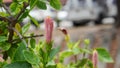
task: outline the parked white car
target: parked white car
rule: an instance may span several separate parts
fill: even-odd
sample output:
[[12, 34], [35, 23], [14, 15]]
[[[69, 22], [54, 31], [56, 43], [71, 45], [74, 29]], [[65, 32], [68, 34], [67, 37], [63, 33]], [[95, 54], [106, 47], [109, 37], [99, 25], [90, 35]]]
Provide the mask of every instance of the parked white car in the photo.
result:
[[[57, 16], [59, 20], [67, 20], [72, 21], [75, 26], [79, 25], [80, 24], [85, 24], [91, 21], [93, 21], [97, 24], [101, 24], [102, 23], [102, 19], [106, 17], [107, 16], [111, 16], [116, 14], [116, 8], [115, 6], [111, 4], [107, 4], [106, 2], [105, 6], [106, 4], [106, 8], [102, 6], [101, 7], [99, 3], [98, 5], [98, 2], [94, 0], [67, 0], [67, 3], [66, 4], [61, 11], [58, 12], [58, 16]], [[107, 7], [108, 5], [108, 9], [106, 9]], [[114, 8], [111, 8], [112, 7]]]
[[108, 12], [107, 16], [110, 17], [115, 17], [117, 14], [117, 8], [116, 3], [113, 2], [116, 0], [107, 0]]
[[[29, 14], [31, 15], [29, 16], [31, 16], [35, 19], [40, 23], [42, 23], [45, 17], [49, 16], [53, 18], [53, 19], [56, 18], [56, 14], [57, 15], [55, 10], [48, 5], [47, 4], [47, 9], [46, 10], [42, 10], [38, 8], [33, 8], [35, 9], [31, 10]], [[29, 17], [26, 18], [22, 21], [25, 23], [26, 23], [30, 21], [31, 21]]]

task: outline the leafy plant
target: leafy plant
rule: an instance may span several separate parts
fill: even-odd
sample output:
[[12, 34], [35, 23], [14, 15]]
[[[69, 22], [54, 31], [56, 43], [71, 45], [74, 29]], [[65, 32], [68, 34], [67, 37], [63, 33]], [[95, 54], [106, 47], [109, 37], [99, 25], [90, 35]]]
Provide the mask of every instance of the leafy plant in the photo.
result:
[[[0, 0], [0, 9], [4, 9], [6, 11], [0, 11], [0, 49], [2, 50], [0, 53], [3, 54], [3, 57], [0, 57], [0, 68], [84, 68], [82, 67], [88, 68], [92, 68], [94, 67], [94, 63], [89, 59], [84, 57], [88, 54], [92, 54], [94, 50], [96, 50], [98, 54], [99, 59], [105, 62], [113, 62], [113, 61], [109, 54], [106, 50], [102, 48], [90, 49], [88, 47], [90, 43], [90, 40], [86, 38], [84, 42], [85, 46], [84, 48], [79, 47], [80, 41], [76, 42], [72, 42], [71, 43], [69, 34], [68, 34], [66, 29], [60, 29], [65, 35], [65, 40], [67, 44], [67, 49], [63, 51], [60, 52], [60, 46], [54, 48], [53, 45], [54, 40], [52, 40], [52, 33], [54, 25], [53, 24], [53, 19], [50, 17], [46, 17], [44, 21], [45, 23], [45, 35], [46, 39], [39, 42], [41, 43], [37, 44], [36, 43], [36, 39], [35, 41], [34, 37], [40, 37], [44, 35], [25, 34], [29, 30], [30, 24], [31, 23], [28, 23], [23, 26], [21, 26], [21, 24], [24, 18], [28, 17], [33, 21], [36, 26], [39, 26], [38, 22], [28, 13], [34, 8], [37, 7], [42, 10], [46, 10], [47, 9], [47, 5], [49, 5], [54, 8], [58, 10], [61, 9], [61, 4], [59, 0], [19, 0], [12, 0], [12, 2], [9, 7], [2, 1], [4, 0]], [[65, 58], [70, 57], [72, 56], [75, 57], [75, 62], [69, 62], [69, 64], [65, 65], [64, 66], [64, 62]], [[83, 57], [81, 58], [77, 58], [77, 55], [83, 55]], [[55, 61], [58, 60], [58, 62]], [[29, 7], [31, 8], [28, 8]]]

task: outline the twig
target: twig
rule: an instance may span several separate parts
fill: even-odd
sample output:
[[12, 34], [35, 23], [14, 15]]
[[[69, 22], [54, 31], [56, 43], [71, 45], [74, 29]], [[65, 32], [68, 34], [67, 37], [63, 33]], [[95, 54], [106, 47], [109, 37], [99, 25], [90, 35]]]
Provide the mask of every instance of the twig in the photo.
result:
[[10, 16], [12, 16], [11, 12], [10, 12], [8, 7], [3, 3], [1, 5], [6, 11]]
[[25, 40], [21, 34], [14, 28], [12, 28], [18, 35], [20, 38], [20, 40], [22, 40], [26, 46], [27, 48], [28, 46]]
[[23, 5], [24, 3], [23, 7], [16, 17], [11, 19], [11, 23], [9, 25], [10, 29], [9, 30], [9, 36], [8, 41], [12, 43], [11, 41], [13, 40], [13, 35], [14, 31], [10, 28], [14, 28], [16, 23], [18, 22], [18, 18], [23, 14], [26, 9], [28, 5], [28, 3], [24, 2]]
[[23, 3], [23, 7], [19, 13], [16, 17], [16, 20], [18, 20], [18, 19], [25, 11], [29, 4], [25, 2]]
[[25, 36], [21, 38], [15, 39], [11, 42], [13, 42], [21, 39], [32, 38], [36, 37], [40, 37], [44, 36], [42, 33], [41, 35], [37, 35], [31, 36]]
[[77, 63], [77, 55], [74, 55], [75, 63]]
[[0, 19], [1, 21], [10, 22], [10, 20], [8, 18], [0, 16]]
[[42, 34], [40, 35], [28, 36], [22, 38], [26, 38], [24, 39], [29, 38], [38, 37], [45, 36]]

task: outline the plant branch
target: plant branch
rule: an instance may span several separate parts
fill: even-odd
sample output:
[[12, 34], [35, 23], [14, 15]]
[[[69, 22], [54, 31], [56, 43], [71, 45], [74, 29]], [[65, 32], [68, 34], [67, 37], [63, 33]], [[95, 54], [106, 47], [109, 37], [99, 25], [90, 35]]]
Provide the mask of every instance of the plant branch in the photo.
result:
[[20, 38], [20, 40], [22, 40], [26, 46], [27, 48], [28, 46], [25, 40], [21, 34], [14, 28], [12, 28], [18, 35]]
[[12, 16], [11, 12], [10, 12], [8, 7], [3, 3], [1, 5], [6, 11], [10, 16]]
[[75, 63], [77, 63], [77, 55], [74, 55]]
[[18, 20], [18, 19], [25, 11], [29, 4], [25, 2], [23, 3], [23, 7], [19, 13], [16, 17], [16, 20]]
[[10, 22], [10, 20], [8, 18], [0, 16], [0, 21]]
[[18, 18], [22, 15], [22, 12], [23, 14], [29, 4], [25, 2], [23, 4], [23, 7], [16, 17], [14, 19], [13, 17], [10, 19], [11, 21], [9, 25], [9, 36], [8, 40], [11, 44], [12, 42], [11, 41], [13, 40], [13, 36], [14, 32], [12, 28], [14, 28], [16, 23], [18, 22]]
[[40, 37], [44, 36], [42, 33], [41, 35], [37, 35], [31, 36], [24, 36], [21, 38], [15, 39], [11, 42], [17, 41], [21, 39], [25, 39], [30, 38]]

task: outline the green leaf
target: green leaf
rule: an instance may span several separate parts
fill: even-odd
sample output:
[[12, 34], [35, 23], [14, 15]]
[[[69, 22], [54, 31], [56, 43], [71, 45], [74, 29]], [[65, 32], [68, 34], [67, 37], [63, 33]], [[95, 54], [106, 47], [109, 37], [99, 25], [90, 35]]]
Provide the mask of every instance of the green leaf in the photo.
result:
[[39, 51], [40, 56], [44, 56], [44, 52], [42, 48], [40, 48]]
[[57, 63], [57, 68], [68, 68], [65, 66], [61, 63]]
[[73, 47], [74, 48], [78, 48], [78, 47], [80, 43], [80, 41], [79, 41], [75, 43]]
[[21, 21], [28, 16], [29, 12], [27, 9], [20, 17], [18, 20]]
[[55, 55], [59, 52], [60, 48], [60, 46], [58, 46], [58, 47], [51, 50], [49, 56], [51, 61], [53, 59]]
[[34, 19], [34, 18], [29, 15], [28, 14], [29, 17], [33, 22], [36, 26], [40, 26], [39, 25], [38, 21]]
[[3, 0], [0, 0], [0, 2], [1, 4]]
[[20, 8], [21, 4], [20, 6], [17, 2], [13, 2], [10, 6], [10, 8], [11, 12], [15, 13], [15, 14], [19, 12], [20, 10]]
[[[20, 23], [16, 23], [15, 25], [15, 29], [19, 32], [21, 31], [21, 27]], [[18, 35], [15, 31], [14, 34], [14, 36], [17, 36]]]
[[8, 57], [9, 55], [12, 60], [15, 54], [16, 50], [16, 48], [15, 47], [11, 47], [11, 48], [7, 51]]
[[10, 46], [11, 48], [11, 44], [6, 42], [2, 42], [1, 44], [0, 42], [0, 48], [1, 48], [6, 51], [9, 50]]
[[60, 0], [50, 0], [50, 5], [54, 8], [58, 10], [60, 10], [61, 9], [61, 5]]
[[22, 34], [24, 34], [28, 31], [30, 27], [30, 23], [25, 24], [22, 28]]
[[33, 9], [36, 4], [38, 0], [30, 0], [30, 10]]
[[81, 48], [80, 50], [84, 53], [92, 54], [92, 53], [89, 49], [85, 49]]
[[36, 39], [31, 38], [30, 41], [31, 48], [35, 48], [36, 41], [34, 40]]
[[97, 48], [96, 51], [97, 49], [99, 59], [104, 62], [113, 62], [113, 60], [110, 55], [108, 51], [106, 49], [102, 48]]
[[84, 67], [87, 63], [88, 59], [83, 59], [79, 61], [76, 65], [77, 68], [82, 67]]
[[93, 64], [91, 60], [88, 60], [87, 64], [89, 68], [93, 68]]
[[56, 68], [56, 65], [50, 65], [45, 68]]
[[28, 63], [29, 62], [31, 64], [36, 64], [36, 65], [40, 63], [39, 57], [32, 51], [25, 50], [24, 52], [24, 56]]
[[3, 68], [32, 68], [32, 67], [29, 63], [25, 62], [15, 62], [4, 66]]
[[25, 61], [24, 54], [23, 56], [23, 51], [27, 49], [25, 44], [22, 42], [19, 44], [19, 47], [17, 47], [15, 54], [13, 58], [14, 63], [16, 61]]
[[46, 68], [50, 68], [53, 67], [54, 68], [55, 67], [56, 68], [56, 65], [54, 61], [52, 60], [53, 61], [49, 61], [46, 66], [48, 67]]
[[18, 6], [16, 2], [13, 2], [10, 6], [10, 8], [12, 12], [16, 11], [16, 6]]
[[0, 36], [0, 42], [4, 42], [8, 39], [7, 38], [6, 36]]
[[74, 54], [71, 50], [66, 50], [68, 51], [64, 51], [60, 53], [60, 61], [63, 62], [64, 58], [68, 57]]
[[82, 53], [80, 50], [80, 48], [76, 48], [72, 49], [72, 50], [75, 55]]
[[48, 60], [46, 51], [45, 53], [41, 47], [39, 50], [39, 54], [41, 58], [41, 62], [44, 63], [46, 63]]
[[6, 62], [0, 62], [0, 68], [4, 68], [2, 67], [8, 63]]
[[46, 3], [41, 1], [39, 1], [38, 0], [37, 5], [38, 8], [46, 10], [47, 8]]
[[0, 16], [5, 17], [9, 15], [5, 12], [1, 12], [0, 10]]
[[68, 43], [67, 42], [67, 47], [70, 49], [72, 49], [74, 45], [74, 43], [72, 42]]

